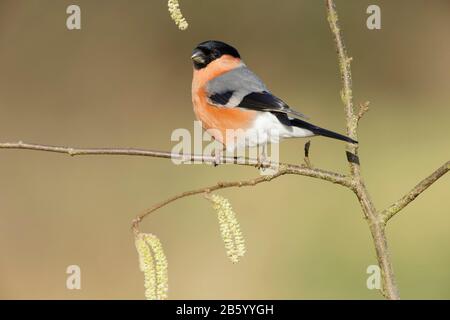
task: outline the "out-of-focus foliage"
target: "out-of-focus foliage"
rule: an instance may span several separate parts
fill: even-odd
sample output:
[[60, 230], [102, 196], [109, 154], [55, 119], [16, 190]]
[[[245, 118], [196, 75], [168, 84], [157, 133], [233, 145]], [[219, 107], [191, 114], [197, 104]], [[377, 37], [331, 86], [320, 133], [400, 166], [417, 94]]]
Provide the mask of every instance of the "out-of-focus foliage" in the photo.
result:
[[[192, 128], [194, 116], [191, 106], [190, 86], [192, 73], [190, 54], [197, 43], [209, 39], [223, 40], [237, 46], [245, 61], [266, 83], [269, 88], [291, 106], [308, 115], [314, 123], [342, 133], [345, 127], [336, 56], [322, 1], [228, 0], [184, 0], [180, 5], [191, 26], [181, 33], [167, 14], [167, 1], [78, 0], [82, 13], [82, 31], [67, 31], [65, 23], [68, 0], [0, 0], [0, 141], [25, 141], [76, 146], [120, 146], [170, 150], [174, 144], [169, 137], [175, 128]], [[43, 299], [142, 298], [142, 274], [137, 267], [130, 224], [135, 215], [159, 201], [181, 191], [222, 181], [249, 178], [258, 175], [257, 169], [234, 166], [173, 165], [169, 160], [126, 157], [72, 157], [47, 153], [0, 150], [0, 298]], [[232, 201], [246, 236], [247, 256], [235, 266], [224, 259], [223, 244], [217, 233], [217, 223], [209, 203], [197, 196], [181, 200], [147, 218], [140, 227], [142, 231], [156, 233], [163, 243], [170, 266], [170, 298], [208, 299], [247, 298], [380, 298], [379, 293], [366, 289], [367, 266], [376, 263], [369, 232], [353, 194], [343, 188], [305, 177], [287, 176], [254, 188], [224, 190], [221, 194]], [[450, 3], [446, 0], [423, 1], [413, 0], [381, 1], [335, 0], [353, 65], [355, 103], [371, 100], [371, 110], [361, 122], [359, 139], [363, 172], [377, 208], [386, 207], [449, 158], [450, 44]], [[445, 176], [390, 222], [388, 231], [394, 266], [403, 298], [450, 298], [450, 253], [444, 244], [450, 243], [449, 180]], [[310, 157], [313, 165], [344, 172], [347, 168], [343, 143], [319, 137], [312, 139]], [[283, 162], [301, 162], [304, 140], [283, 141], [280, 152]], [[373, 31], [366, 29], [366, 9], [369, 4], [379, 4], [382, 12], [382, 30]], [[66, 266], [76, 264], [82, 269], [82, 290], [66, 290]]]

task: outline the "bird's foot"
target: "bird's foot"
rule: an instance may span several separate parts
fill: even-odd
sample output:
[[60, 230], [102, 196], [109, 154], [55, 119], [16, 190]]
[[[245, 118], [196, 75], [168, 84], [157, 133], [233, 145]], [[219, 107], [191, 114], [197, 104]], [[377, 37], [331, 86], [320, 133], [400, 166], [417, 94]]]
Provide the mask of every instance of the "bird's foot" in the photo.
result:
[[214, 151], [213, 149], [213, 156], [214, 158], [212, 163], [214, 166], [215, 167], [219, 166], [222, 162], [222, 159], [223, 151], [219, 149], [215, 149]]
[[267, 162], [267, 154], [266, 145], [263, 145], [260, 153], [259, 151], [258, 154], [256, 168], [260, 170], [264, 170], [265, 169], [265, 165]]
[[255, 167], [259, 170], [264, 169], [267, 161], [267, 158], [265, 154], [262, 154], [258, 156], [256, 165]]

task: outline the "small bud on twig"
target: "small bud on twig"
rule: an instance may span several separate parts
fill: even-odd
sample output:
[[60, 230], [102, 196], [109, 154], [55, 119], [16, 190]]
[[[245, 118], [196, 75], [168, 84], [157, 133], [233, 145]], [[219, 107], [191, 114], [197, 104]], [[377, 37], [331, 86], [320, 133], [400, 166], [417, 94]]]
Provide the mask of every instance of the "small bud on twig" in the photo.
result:
[[304, 148], [304, 161], [307, 167], [312, 168], [312, 165], [309, 158], [309, 152], [311, 144], [311, 142], [310, 140], [306, 142]]
[[357, 121], [359, 121], [369, 109], [370, 102], [369, 101], [365, 101], [367, 102], [361, 103], [359, 105], [359, 111], [357, 117]]

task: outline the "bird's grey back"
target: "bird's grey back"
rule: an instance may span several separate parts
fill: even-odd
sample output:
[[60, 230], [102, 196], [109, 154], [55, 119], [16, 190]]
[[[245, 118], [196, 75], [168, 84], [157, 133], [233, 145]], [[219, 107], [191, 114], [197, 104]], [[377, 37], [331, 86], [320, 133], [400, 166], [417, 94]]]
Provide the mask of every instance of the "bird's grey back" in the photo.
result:
[[265, 85], [260, 78], [245, 66], [242, 66], [225, 73], [209, 81], [206, 86], [206, 90], [209, 96], [212, 96], [216, 94], [222, 94], [228, 92], [233, 92], [231, 97], [226, 105], [228, 107], [234, 107], [238, 105], [246, 95], [255, 92], [259, 92], [268, 91]]

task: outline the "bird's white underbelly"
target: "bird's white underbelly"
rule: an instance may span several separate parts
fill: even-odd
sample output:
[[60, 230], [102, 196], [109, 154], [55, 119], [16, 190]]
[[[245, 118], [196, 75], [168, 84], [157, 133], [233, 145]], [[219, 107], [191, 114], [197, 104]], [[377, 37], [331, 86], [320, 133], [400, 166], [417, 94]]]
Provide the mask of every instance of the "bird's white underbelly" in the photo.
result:
[[279, 143], [280, 140], [286, 138], [308, 137], [314, 135], [310, 130], [295, 127], [287, 126], [281, 123], [276, 116], [268, 112], [262, 112], [255, 120], [251, 129], [237, 131], [235, 134], [235, 143], [226, 146], [229, 151], [239, 148], [254, 147], [260, 145], [264, 145], [268, 143]]

